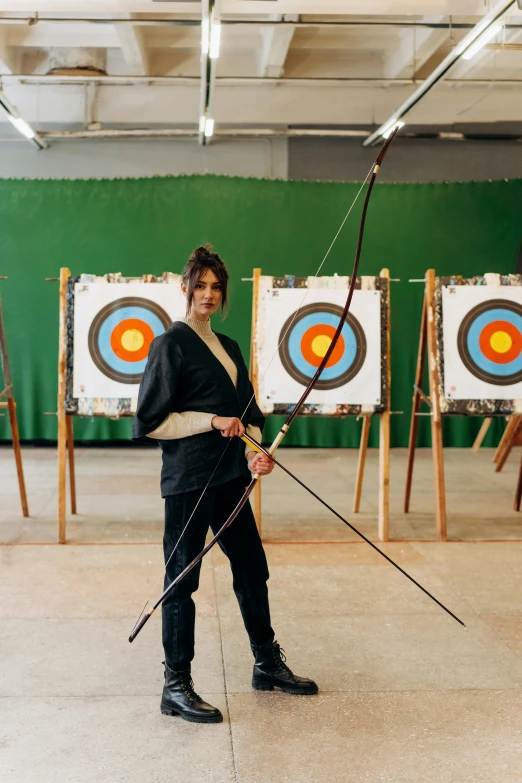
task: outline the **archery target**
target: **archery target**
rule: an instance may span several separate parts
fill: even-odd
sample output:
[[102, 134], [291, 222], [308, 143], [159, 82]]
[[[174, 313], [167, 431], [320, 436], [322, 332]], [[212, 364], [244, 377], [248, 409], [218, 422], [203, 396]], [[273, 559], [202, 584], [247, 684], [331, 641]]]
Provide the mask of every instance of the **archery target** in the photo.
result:
[[88, 345], [90, 356], [99, 370], [112, 380], [128, 384], [138, 383], [145, 368], [151, 341], [170, 327], [171, 321], [164, 309], [155, 302], [141, 297], [122, 297], [110, 303], [101, 309], [94, 319], [89, 330]]
[[444, 389], [446, 398], [455, 399], [522, 399], [522, 291], [520, 287], [494, 286], [466, 287], [448, 286], [443, 288]]
[[152, 340], [167, 330], [174, 321], [185, 315], [185, 300], [177, 284], [159, 284], [134, 281], [126, 284], [100, 282], [75, 284], [74, 342], [73, 391], [74, 397], [113, 398], [136, 397]]
[[[329, 347], [337, 327], [346, 301], [347, 289], [309, 289], [303, 305], [306, 289], [271, 288], [271, 278], [261, 279], [258, 296], [257, 349], [259, 401], [267, 412], [272, 404], [290, 404], [298, 399], [314, 375]], [[307, 401], [314, 404], [331, 405], [377, 405], [381, 403], [381, 292], [377, 290], [356, 290], [338, 342], [327, 364]]]
[[[327, 303], [305, 305], [299, 312], [291, 314], [283, 326], [279, 340], [279, 354], [282, 364], [289, 376], [304, 386], [308, 385], [328, 350], [337, 328], [343, 311], [343, 307]], [[354, 378], [360, 370], [366, 356], [366, 339], [359, 321], [349, 313], [334, 349], [315, 387], [322, 390], [338, 389]]]

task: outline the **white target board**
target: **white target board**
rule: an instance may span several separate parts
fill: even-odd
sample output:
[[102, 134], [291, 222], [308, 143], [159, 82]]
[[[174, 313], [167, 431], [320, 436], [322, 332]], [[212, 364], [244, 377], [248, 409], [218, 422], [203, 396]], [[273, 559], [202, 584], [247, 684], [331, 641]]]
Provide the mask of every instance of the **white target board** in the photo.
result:
[[[314, 289], [274, 287], [271, 277], [260, 277], [256, 331], [258, 390], [258, 400], [264, 412], [272, 412], [280, 405], [289, 405], [299, 399], [327, 351], [339, 322], [348, 292], [347, 287]], [[308, 404], [321, 406], [321, 412], [333, 413], [341, 406], [361, 406], [378, 407], [382, 401], [381, 343], [382, 339], [381, 302], [382, 290], [355, 290], [349, 312], [334, 352], [307, 400]]]
[[102, 280], [93, 282], [75, 282], [74, 287], [74, 339], [72, 392], [75, 398], [136, 398], [152, 340], [167, 330], [174, 321], [185, 316], [186, 303], [178, 281], [151, 283], [138, 280], [122, 283], [109, 283]]
[[444, 395], [449, 400], [522, 400], [522, 286], [466, 285], [443, 285], [442, 289], [443, 363]]

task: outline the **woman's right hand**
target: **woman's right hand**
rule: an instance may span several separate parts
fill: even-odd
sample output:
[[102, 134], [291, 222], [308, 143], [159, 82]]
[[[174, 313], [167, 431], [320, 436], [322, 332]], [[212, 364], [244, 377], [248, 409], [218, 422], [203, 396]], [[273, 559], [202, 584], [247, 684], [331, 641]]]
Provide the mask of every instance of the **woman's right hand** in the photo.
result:
[[245, 432], [245, 427], [239, 418], [235, 417], [226, 417], [214, 416], [211, 422], [212, 428], [220, 431], [223, 437], [241, 437]]

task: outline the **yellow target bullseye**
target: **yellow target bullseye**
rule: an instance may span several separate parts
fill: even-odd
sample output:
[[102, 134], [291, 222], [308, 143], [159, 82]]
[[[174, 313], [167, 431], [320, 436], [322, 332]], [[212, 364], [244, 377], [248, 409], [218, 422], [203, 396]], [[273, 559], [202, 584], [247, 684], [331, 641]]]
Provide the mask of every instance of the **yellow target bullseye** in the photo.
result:
[[130, 352], [135, 352], [140, 350], [143, 346], [145, 341], [143, 333], [137, 329], [127, 329], [121, 336], [121, 343], [124, 349]]
[[492, 335], [490, 339], [490, 344], [493, 350], [500, 354], [506, 353], [510, 350], [513, 344], [513, 341], [511, 337], [507, 332], [499, 330]]
[[311, 345], [312, 351], [320, 358], [324, 357], [328, 350], [332, 341], [332, 340], [329, 336], [322, 334], [324, 335], [318, 335], [312, 340]]

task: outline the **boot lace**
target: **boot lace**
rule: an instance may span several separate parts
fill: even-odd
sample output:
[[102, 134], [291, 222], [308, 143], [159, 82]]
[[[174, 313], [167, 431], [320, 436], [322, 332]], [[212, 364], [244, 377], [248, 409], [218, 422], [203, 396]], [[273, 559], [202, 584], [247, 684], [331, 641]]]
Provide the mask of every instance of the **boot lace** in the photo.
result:
[[197, 700], [201, 701], [201, 697], [194, 691], [194, 684], [191, 675], [180, 676], [180, 683], [183, 691], [185, 695], [189, 700], [192, 703]]
[[286, 664], [286, 655], [284, 649], [277, 644], [273, 649], [273, 655], [274, 661], [278, 669], [286, 671], [288, 673], [292, 674], [291, 670]]

